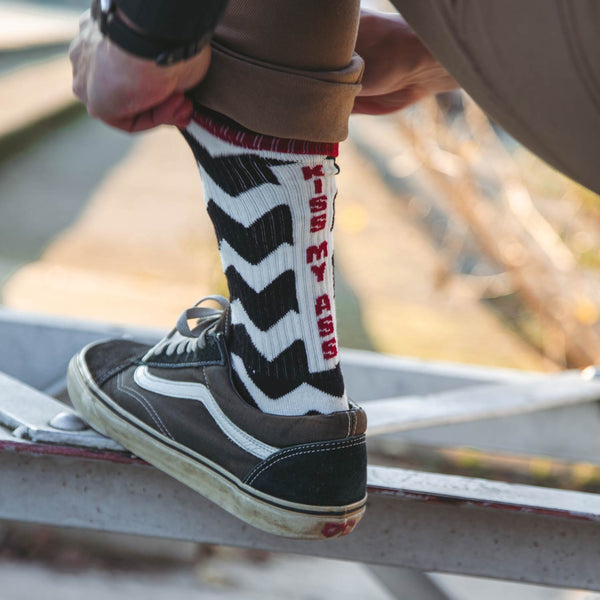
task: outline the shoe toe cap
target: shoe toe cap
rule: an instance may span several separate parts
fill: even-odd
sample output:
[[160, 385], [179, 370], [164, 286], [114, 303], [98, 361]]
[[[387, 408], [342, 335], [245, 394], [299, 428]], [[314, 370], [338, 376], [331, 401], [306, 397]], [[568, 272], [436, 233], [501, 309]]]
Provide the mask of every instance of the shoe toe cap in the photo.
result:
[[141, 358], [148, 350], [152, 346], [128, 340], [109, 340], [111, 341], [100, 342], [90, 345], [82, 351], [82, 357], [91, 376], [99, 386], [103, 385], [107, 380], [119, 372], [123, 370]]

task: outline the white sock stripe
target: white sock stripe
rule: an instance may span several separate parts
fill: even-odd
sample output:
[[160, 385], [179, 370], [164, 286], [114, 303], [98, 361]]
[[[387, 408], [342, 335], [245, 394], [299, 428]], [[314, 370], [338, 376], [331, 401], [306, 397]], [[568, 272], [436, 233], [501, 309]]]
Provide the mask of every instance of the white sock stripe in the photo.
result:
[[[294, 223], [298, 223], [299, 218], [305, 223], [310, 220], [310, 213], [306, 207], [298, 206], [297, 200], [289, 197], [289, 183], [286, 177], [280, 176], [280, 185], [264, 184], [260, 186], [260, 194], [257, 194], [257, 187], [234, 197], [230, 196], [220, 188], [200, 166], [200, 171], [204, 193], [205, 203], [212, 201], [229, 217], [247, 228], [251, 227], [254, 223], [278, 207], [287, 206], [292, 214]], [[291, 196], [295, 197], [299, 194], [308, 196], [311, 192], [307, 184], [302, 183], [298, 185], [299, 189]], [[275, 169], [283, 167], [272, 167]]]
[[300, 314], [293, 312], [289, 312], [269, 329], [265, 331], [260, 330], [252, 321], [246, 312], [242, 304], [239, 300], [235, 300], [231, 305], [232, 309], [232, 324], [240, 324], [244, 325], [256, 349], [269, 361], [274, 360], [294, 342], [300, 338], [299, 333], [299, 324]]
[[200, 166], [200, 170], [205, 199], [207, 203], [211, 200], [224, 212], [236, 221], [245, 227], [249, 227], [268, 213], [279, 206], [289, 205], [282, 196], [281, 186], [271, 186], [265, 183], [261, 187], [261, 195], [258, 201], [255, 189], [244, 192], [235, 197], [229, 195], [220, 188]]
[[251, 264], [238, 254], [234, 248], [224, 238], [220, 245], [220, 249], [223, 271], [225, 272], [229, 266], [233, 266], [247, 284], [257, 293], [261, 292], [278, 277], [285, 272], [289, 270], [293, 270], [293, 260], [294, 254], [293, 247], [288, 244], [283, 244], [264, 258], [261, 262], [256, 265]]
[[310, 411], [315, 411], [325, 414], [347, 410], [348, 402], [346, 394], [341, 397], [327, 394], [305, 383], [301, 384], [298, 388], [276, 399], [272, 399], [265, 395], [254, 383], [247, 373], [242, 359], [234, 354], [230, 354], [234, 369], [260, 410], [267, 413], [279, 415], [297, 416], [305, 414]]
[[247, 452], [261, 459], [265, 459], [280, 449], [264, 443], [251, 436], [236, 425], [223, 412], [207, 387], [204, 384], [163, 379], [150, 374], [148, 367], [140, 366], [134, 371], [134, 380], [138, 386], [150, 392], [165, 396], [201, 402], [224, 434], [234, 443]]

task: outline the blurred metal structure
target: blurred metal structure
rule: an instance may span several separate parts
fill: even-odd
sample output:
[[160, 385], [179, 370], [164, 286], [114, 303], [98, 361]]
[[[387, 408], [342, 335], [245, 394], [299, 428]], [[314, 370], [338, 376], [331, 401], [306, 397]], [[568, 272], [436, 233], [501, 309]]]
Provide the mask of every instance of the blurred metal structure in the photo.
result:
[[[158, 333], [38, 318], [7, 311], [0, 313], [0, 461], [0, 519], [4, 519], [230, 545], [368, 562], [390, 591], [416, 598], [444, 599], [444, 594], [423, 572], [457, 573], [562, 587], [600, 590], [600, 497], [590, 494], [370, 465], [368, 474], [369, 508], [363, 521], [353, 535], [323, 543], [287, 540], [255, 530], [91, 430], [85, 429], [69, 407], [52, 397], [63, 394], [65, 369], [70, 356], [89, 340], [129, 334], [152, 341]], [[459, 439], [463, 445], [487, 435], [490, 447], [512, 447], [559, 456], [592, 455], [600, 442], [600, 412], [593, 401], [600, 397], [600, 381], [574, 372], [551, 376], [397, 359], [346, 350], [345, 369], [349, 392], [372, 414], [373, 434], [385, 432], [420, 440]], [[572, 425], [564, 429], [565, 411]]]

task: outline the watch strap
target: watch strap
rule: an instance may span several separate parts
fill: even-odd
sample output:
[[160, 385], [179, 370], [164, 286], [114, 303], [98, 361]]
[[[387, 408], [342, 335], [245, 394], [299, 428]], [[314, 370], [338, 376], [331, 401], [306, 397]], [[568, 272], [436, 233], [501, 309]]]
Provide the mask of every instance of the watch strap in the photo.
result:
[[211, 32], [207, 31], [201, 38], [187, 43], [176, 43], [158, 39], [144, 34], [132, 28], [121, 19], [115, 8], [115, 2], [111, 3], [108, 11], [101, 10], [99, 0], [94, 0], [92, 7], [92, 16], [100, 22], [100, 32], [124, 50], [140, 58], [151, 60], [162, 66], [168, 66], [195, 56], [210, 40]]

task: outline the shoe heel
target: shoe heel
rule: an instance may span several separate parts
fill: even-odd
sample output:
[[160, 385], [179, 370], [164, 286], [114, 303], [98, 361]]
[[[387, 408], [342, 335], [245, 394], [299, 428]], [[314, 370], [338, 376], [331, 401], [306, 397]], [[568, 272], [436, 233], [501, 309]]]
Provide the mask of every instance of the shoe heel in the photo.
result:
[[339, 507], [354, 506], [365, 499], [366, 491], [366, 468], [367, 460], [365, 435], [363, 434], [340, 440], [307, 444], [287, 448], [274, 454], [254, 468], [245, 478], [244, 483], [267, 494], [287, 501], [314, 506], [331, 507]]

